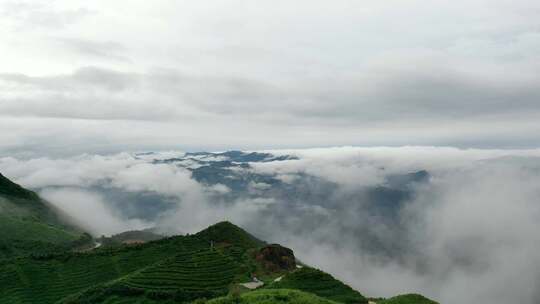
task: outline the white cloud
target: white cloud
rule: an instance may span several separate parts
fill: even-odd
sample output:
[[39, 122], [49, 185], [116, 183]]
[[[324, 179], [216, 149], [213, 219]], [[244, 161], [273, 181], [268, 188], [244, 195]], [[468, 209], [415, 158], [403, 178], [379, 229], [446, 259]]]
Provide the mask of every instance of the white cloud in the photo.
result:
[[215, 184], [215, 185], [207, 187], [207, 190], [216, 194], [221, 195], [226, 194], [231, 192], [231, 189], [228, 187], [222, 184]]
[[66, 213], [81, 227], [90, 233], [97, 237], [104, 235], [110, 235], [129, 230], [139, 230], [152, 227], [154, 225], [139, 219], [126, 219], [117, 211], [110, 209], [110, 207], [100, 194], [79, 189], [60, 188], [58, 189], [47, 189], [40, 192], [41, 196]]
[[185, 169], [176, 167], [172, 165], [141, 163], [123, 169], [116, 174], [113, 178], [111, 185], [117, 187], [125, 189], [129, 191], [153, 191], [164, 195], [180, 197], [197, 192], [202, 190], [200, 185], [195, 181], [191, 179], [191, 173]]

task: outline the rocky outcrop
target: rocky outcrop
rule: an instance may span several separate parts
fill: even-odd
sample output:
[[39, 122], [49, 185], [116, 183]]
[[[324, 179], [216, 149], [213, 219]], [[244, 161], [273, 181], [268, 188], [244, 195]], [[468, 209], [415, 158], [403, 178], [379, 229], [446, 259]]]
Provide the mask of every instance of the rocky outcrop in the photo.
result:
[[278, 244], [271, 244], [260, 249], [257, 253], [255, 258], [263, 267], [266, 271], [273, 272], [281, 271], [285, 270], [288, 271], [296, 269], [296, 262], [294, 254], [292, 250], [288, 248], [282, 246]]

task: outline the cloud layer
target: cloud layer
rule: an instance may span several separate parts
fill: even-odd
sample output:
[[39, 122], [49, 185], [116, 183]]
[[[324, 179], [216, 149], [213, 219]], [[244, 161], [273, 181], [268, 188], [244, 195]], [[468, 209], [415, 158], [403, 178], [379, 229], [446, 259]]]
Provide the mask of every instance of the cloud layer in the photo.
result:
[[[237, 169], [240, 173], [274, 177], [283, 184], [250, 183], [245, 193], [239, 194], [222, 184], [210, 185], [195, 181], [187, 169], [173, 164], [152, 163], [154, 159], [164, 159], [183, 156], [181, 152], [139, 155], [125, 153], [107, 156], [86, 155], [67, 159], [30, 159], [0, 158], [0, 170], [24, 185], [41, 190], [41, 194], [78, 220], [94, 234], [107, 234], [154, 225], [168, 233], [192, 233], [220, 220], [231, 220], [266, 240], [292, 247], [301, 260], [330, 272], [370, 296], [388, 296], [406, 292], [419, 292], [445, 303], [536, 303], [539, 298], [537, 288], [540, 276], [538, 252], [540, 240], [537, 234], [540, 217], [540, 207], [537, 198], [540, 194], [540, 150], [485, 150], [426, 147], [374, 148], [343, 147], [300, 150], [272, 150], [275, 155], [297, 155], [299, 159], [250, 164], [251, 168]], [[388, 177], [427, 169], [430, 176], [429, 181], [408, 185], [405, 201], [388, 210], [384, 196], [373, 199], [373, 190], [388, 186]], [[284, 196], [291, 186], [297, 195]], [[386, 194], [393, 195], [400, 192], [387, 190]]]

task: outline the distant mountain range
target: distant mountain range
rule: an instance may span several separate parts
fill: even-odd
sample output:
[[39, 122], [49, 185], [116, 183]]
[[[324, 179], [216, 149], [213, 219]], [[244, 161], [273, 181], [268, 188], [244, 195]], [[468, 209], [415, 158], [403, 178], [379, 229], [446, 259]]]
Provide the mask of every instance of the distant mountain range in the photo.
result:
[[[277, 303], [305, 304], [368, 303], [368, 298], [328, 274], [297, 261], [292, 250], [276, 244], [269, 245], [229, 222], [222, 222], [209, 227], [193, 235], [176, 236], [161, 238], [150, 232], [127, 232], [116, 237], [117, 242], [96, 245], [95, 240], [71, 223], [69, 219], [33, 192], [25, 189], [0, 174], [0, 303], [203, 303], [214, 304], [239, 303], [254, 304]], [[405, 295], [390, 299], [370, 299], [379, 304], [429, 304], [436, 303], [418, 295]], [[239, 163], [233, 159], [268, 160], [271, 156], [234, 153], [220, 156], [229, 157], [230, 166], [206, 165], [212, 168], [229, 168]], [[414, 181], [425, 178], [423, 172], [410, 176]], [[193, 157], [202, 159], [215, 156], [198, 154]], [[139, 242], [122, 242], [139, 238]], [[185, 162], [174, 160], [164, 160], [174, 162]]]

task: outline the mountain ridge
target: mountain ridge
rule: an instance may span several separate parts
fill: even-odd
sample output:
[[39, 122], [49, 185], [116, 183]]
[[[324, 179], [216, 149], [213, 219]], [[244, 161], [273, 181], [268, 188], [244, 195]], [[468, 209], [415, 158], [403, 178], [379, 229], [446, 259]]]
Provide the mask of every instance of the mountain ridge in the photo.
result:
[[34, 192], [26, 189], [19, 185], [20, 184], [15, 183], [6, 177], [0, 172], [0, 195], [14, 197], [23, 199], [34, 200], [39, 199], [38, 195]]

